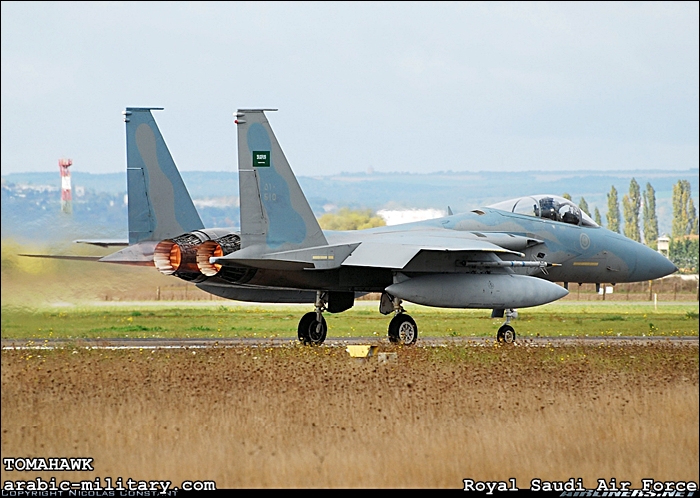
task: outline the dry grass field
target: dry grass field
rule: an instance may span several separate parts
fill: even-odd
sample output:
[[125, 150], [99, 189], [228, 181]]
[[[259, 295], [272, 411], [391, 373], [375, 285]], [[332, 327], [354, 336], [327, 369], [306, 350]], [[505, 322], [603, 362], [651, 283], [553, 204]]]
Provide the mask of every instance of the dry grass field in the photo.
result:
[[215, 480], [218, 487], [428, 487], [461, 488], [463, 479], [500, 480], [515, 477], [520, 488], [527, 488], [531, 479], [562, 480], [582, 476], [587, 487], [595, 487], [597, 478], [628, 480], [637, 488], [642, 478], [698, 481], [698, 346], [660, 343], [646, 346], [632, 344], [549, 347], [419, 347], [395, 349], [399, 357], [392, 363], [352, 359], [342, 349], [326, 347], [236, 348], [226, 349], [113, 351], [109, 350], [2, 351], [2, 457], [75, 456], [94, 458], [94, 473], [23, 473], [2, 471], [2, 480], [35, 477], [78, 480], [99, 477], [172, 480]]

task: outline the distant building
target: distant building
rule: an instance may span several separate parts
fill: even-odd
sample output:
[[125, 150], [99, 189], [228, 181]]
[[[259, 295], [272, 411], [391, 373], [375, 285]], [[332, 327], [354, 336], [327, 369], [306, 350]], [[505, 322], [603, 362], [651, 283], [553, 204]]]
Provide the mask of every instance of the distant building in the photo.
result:
[[669, 252], [670, 238], [666, 235], [661, 235], [657, 240], [657, 251], [668, 258], [669, 256]]
[[447, 212], [437, 209], [416, 209], [394, 210], [385, 209], [377, 211], [377, 215], [385, 220], [387, 226], [405, 223], [426, 220], [446, 216]]

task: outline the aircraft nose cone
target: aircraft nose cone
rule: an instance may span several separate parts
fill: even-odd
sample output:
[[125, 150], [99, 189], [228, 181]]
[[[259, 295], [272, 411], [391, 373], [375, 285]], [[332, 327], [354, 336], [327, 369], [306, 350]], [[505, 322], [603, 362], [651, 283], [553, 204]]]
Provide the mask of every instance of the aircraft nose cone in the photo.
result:
[[637, 263], [634, 275], [634, 281], [652, 280], [669, 275], [679, 270], [668, 258], [648, 247], [644, 247], [644, 251], [637, 255]]

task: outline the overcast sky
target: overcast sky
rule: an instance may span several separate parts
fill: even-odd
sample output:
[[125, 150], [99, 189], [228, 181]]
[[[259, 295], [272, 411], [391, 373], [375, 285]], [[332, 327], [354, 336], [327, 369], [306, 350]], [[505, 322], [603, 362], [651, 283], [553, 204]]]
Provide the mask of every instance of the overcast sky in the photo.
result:
[[680, 169], [699, 167], [699, 3], [374, 3], [179, 3], [163, 2], [59, 3], [2, 1], [2, 173], [57, 170], [59, 157], [73, 158], [73, 171], [101, 173], [125, 171], [125, 135], [121, 112], [126, 106], [161, 106], [155, 117], [180, 170], [230, 171], [236, 168], [234, 113], [237, 108], [279, 108], [267, 116], [296, 174], [309, 176], [368, 171], [470, 171]]

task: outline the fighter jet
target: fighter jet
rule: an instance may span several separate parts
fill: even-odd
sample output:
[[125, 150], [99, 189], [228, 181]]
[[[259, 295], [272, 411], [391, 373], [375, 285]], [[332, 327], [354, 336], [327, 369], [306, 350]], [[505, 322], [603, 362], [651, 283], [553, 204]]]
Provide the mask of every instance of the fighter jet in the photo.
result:
[[507, 318], [496, 334], [499, 342], [512, 343], [517, 336], [510, 322], [514, 309], [538, 306], [567, 296], [568, 282], [601, 284], [653, 280], [678, 270], [666, 257], [643, 245], [599, 226], [574, 203], [554, 195], [533, 195], [427, 221], [356, 231], [322, 231], [265, 115], [275, 109], [238, 109], [234, 122], [237, 129], [240, 209], [240, 231], [229, 228], [205, 228], [175, 165], [151, 112], [154, 108], [133, 108], [123, 111], [126, 124], [129, 246], [99, 261], [129, 264], [154, 265], [161, 273], [192, 282], [203, 291], [229, 299], [259, 302], [313, 303], [313, 310], [303, 315], [298, 324], [298, 339], [304, 344], [321, 345], [328, 334], [323, 312], [338, 313], [352, 308], [356, 295], [373, 292], [381, 293], [379, 313], [393, 316], [388, 325], [388, 339], [395, 344], [415, 344], [419, 328], [403, 306], [406, 302], [435, 307], [492, 309], [495, 316]]

